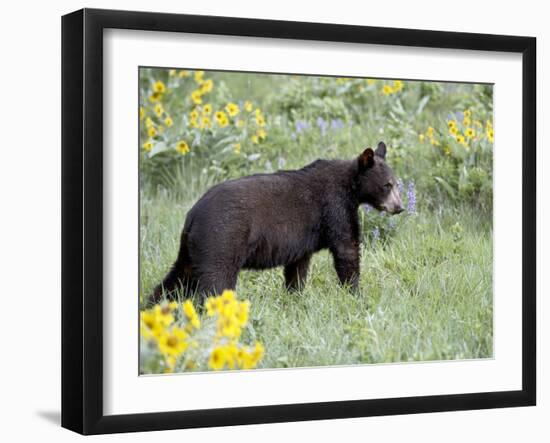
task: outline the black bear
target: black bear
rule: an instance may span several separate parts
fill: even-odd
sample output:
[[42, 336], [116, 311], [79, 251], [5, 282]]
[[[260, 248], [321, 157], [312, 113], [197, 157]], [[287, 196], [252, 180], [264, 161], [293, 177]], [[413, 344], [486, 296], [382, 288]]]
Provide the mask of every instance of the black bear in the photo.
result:
[[354, 160], [318, 160], [298, 170], [281, 171], [270, 174], [258, 174], [224, 182], [209, 189], [188, 213], [182, 233], [178, 256], [170, 271], [152, 294], [152, 301], [159, 302], [164, 291], [170, 299], [175, 296], [173, 290], [181, 286], [204, 295], [221, 293], [225, 289], [234, 289], [240, 269], [261, 270], [284, 265], [285, 286], [290, 290], [299, 289], [305, 282], [312, 253], [328, 248], [333, 255], [336, 272], [341, 283], [349, 286], [353, 291], [357, 291], [360, 267], [358, 209], [360, 204], [366, 203], [381, 211], [396, 214], [403, 211], [402, 204], [394, 174], [385, 161], [386, 145], [381, 141], [375, 151], [368, 147]]

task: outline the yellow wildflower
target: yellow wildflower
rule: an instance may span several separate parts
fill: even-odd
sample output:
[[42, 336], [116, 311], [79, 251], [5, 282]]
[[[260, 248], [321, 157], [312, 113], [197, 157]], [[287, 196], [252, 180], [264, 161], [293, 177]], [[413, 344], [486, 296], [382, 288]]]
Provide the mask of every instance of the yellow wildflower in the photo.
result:
[[143, 107], [141, 106], [140, 105], [139, 111], [139, 115], [140, 121], [144, 119], [145, 115], [145, 111]]
[[465, 132], [465, 136], [468, 138], [472, 138], [476, 135], [474, 130], [471, 128], [467, 128]]
[[259, 144], [259, 139], [257, 135], [255, 134], [251, 136], [251, 140], [253, 144]]
[[202, 99], [201, 92], [200, 90], [194, 90], [191, 94], [191, 98], [193, 102], [193, 103], [198, 105], [202, 103]]
[[197, 363], [193, 360], [189, 360], [185, 362], [185, 369], [188, 370], [192, 370], [197, 368], [198, 367]]
[[162, 331], [162, 326], [158, 323], [156, 318], [154, 314], [150, 311], [141, 311], [140, 314], [140, 332], [143, 337], [147, 339], [159, 336]]
[[196, 83], [201, 84], [202, 84], [204, 80], [203, 81], [204, 71], [198, 70], [200, 71], [195, 71], [194, 75], [194, 79]]
[[487, 138], [491, 143], [494, 141], [494, 132], [492, 128], [488, 128], [486, 132]]
[[266, 133], [265, 129], [261, 128], [256, 132], [256, 134], [259, 138], [259, 139], [263, 140], [267, 137], [267, 133]]
[[202, 93], [207, 93], [212, 91], [213, 87], [213, 81], [212, 79], [208, 79], [201, 84], [201, 88], [200, 89]]
[[265, 117], [264, 119], [263, 115], [256, 115], [256, 124], [261, 127], [265, 126]]
[[207, 314], [210, 318], [211, 317], [215, 315], [219, 312], [221, 308], [223, 303], [222, 302], [221, 297], [209, 297], [206, 302], [205, 306], [207, 310]]
[[205, 104], [202, 109], [203, 116], [204, 115], [210, 115], [212, 112], [212, 105], [210, 104]]
[[190, 119], [194, 119], [194, 120], [198, 119], [199, 115], [199, 112], [195, 109], [194, 109], [190, 112], [189, 117], [190, 115]]
[[240, 327], [244, 327], [248, 321], [249, 312], [250, 308], [250, 303], [247, 299], [246, 301], [240, 303], [236, 314], [236, 318], [237, 322]]
[[170, 69], [169, 72], [169, 76], [173, 77], [174, 76], [176, 75], [176, 70], [174, 69]]
[[164, 122], [167, 127], [171, 127], [173, 125], [173, 121], [171, 117], [169, 116], [167, 116], [164, 121]]
[[170, 313], [167, 314], [163, 312], [160, 306], [156, 305], [154, 309], [140, 312], [140, 331], [144, 338], [158, 338], [166, 327], [170, 326], [174, 319]]
[[231, 317], [225, 315], [220, 317], [218, 321], [218, 334], [227, 338], [230, 339], [238, 338], [241, 333], [241, 328], [233, 321]]
[[224, 127], [228, 125], [229, 123], [229, 121], [227, 117], [224, 117], [226, 118], [220, 120], [219, 122], [218, 120], [218, 124], [222, 127]]
[[149, 140], [142, 144], [143, 149], [147, 152], [150, 152], [152, 150], [153, 146], [153, 142], [150, 140]]
[[240, 119], [238, 119], [235, 121], [235, 125], [239, 128], [243, 128], [245, 123], [244, 120]]
[[195, 128], [199, 128], [200, 126], [198, 120], [199, 119], [190, 119], [189, 124], [191, 127]]
[[172, 373], [177, 360], [174, 356], [170, 355], [165, 355], [165, 360], [166, 366], [164, 369], [164, 373]]
[[402, 90], [404, 85], [403, 81], [399, 80], [395, 80], [393, 83], [393, 90], [394, 92], [398, 92]]
[[234, 143], [233, 146], [233, 150], [235, 154], [240, 154], [241, 150], [241, 143]]
[[422, 143], [422, 141], [423, 143], [425, 138], [424, 134], [418, 134], [419, 141]]
[[186, 341], [187, 335], [183, 329], [177, 327], [173, 327], [170, 331], [166, 331], [159, 337], [158, 342], [159, 349], [162, 354], [176, 358], [180, 355], [187, 349], [188, 345]]
[[458, 133], [458, 128], [456, 126], [452, 126], [449, 128], [449, 132], [453, 135], [457, 135]]
[[200, 328], [200, 321], [196, 311], [191, 301], [187, 300], [183, 305], [183, 309], [192, 326], [196, 329]]
[[151, 102], [158, 102], [162, 97], [162, 93], [158, 92], [153, 92], [150, 96], [149, 98]]
[[231, 102], [227, 104], [225, 108], [229, 116], [233, 117], [239, 114], [240, 110], [237, 104]]
[[235, 344], [227, 344], [224, 349], [225, 353], [226, 363], [229, 368], [230, 369], [234, 369], [237, 364], [238, 360], [238, 356], [239, 350]]
[[251, 112], [253, 109], [253, 105], [251, 101], [247, 100], [244, 104], [244, 108], [246, 112]]
[[161, 81], [159, 80], [155, 82], [153, 86], [153, 91], [158, 93], [162, 94], [166, 91], [166, 87], [164, 83]]
[[236, 300], [236, 297], [234, 291], [229, 289], [227, 289], [223, 291], [221, 295], [221, 299], [225, 304], [232, 302]]
[[212, 127], [212, 123], [210, 118], [206, 116], [202, 118], [202, 120], [200, 126], [201, 129], [209, 129]]
[[180, 70], [178, 74], [178, 75], [180, 78], [184, 78], [189, 77], [190, 74], [189, 71], [185, 70]]
[[386, 95], [391, 95], [394, 91], [392, 87], [388, 85], [384, 85], [382, 89], [382, 94]]
[[471, 110], [465, 110], [463, 114], [464, 114], [464, 118], [468, 118], [469, 119], [471, 118], [472, 114]]
[[179, 141], [176, 145], [176, 151], [182, 155], [184, 155], [190, 152], [190, 149], [186, 141], [181, 140], [183, 141]]
[[217, 122], [221, 127], [226, 127], [229, 122], [227, 115], [222, 111], [218, 111], [215, 113], [215, 117]]
[[145, 121], [145, 124], [147, 128], [148, 128], [154, 125], [154, 124], [153, 120], [149, 117], [147, 117]]
[[467, 144], [464, 136], [460, 134], [456, 136], [456, 141], [460, 144], [466, 146]]
[[170, 326], [174, 322], [174, 318], [168, 305], [159, 306], [161, 305], [156, 305], [153, 309], [154, 314], [159, 322], [161, 324], [165, 327]]
[[463, 125], [466, 126], [470, 126], [471, 124], [471, 119], [468, 117], [464, 116], [463, 121]]
[[218, 346], [213, 349], [210, 355], [208, 365], [211, 369], [216, 370], [220, 370], [224, 368], [226, 361], [225, 351], [223, 347]]
[[155, 105], [154, 110], [155, 114], [160, 118], [162, 115], [164, 111], [162, 104], [159, 103]]
[[449, 128], [450, 129], [454, 127], [457, 127], [457, 123], [456, 120], [452, 119], [450, 121], [449, 119], [447, 123]]
[[237, 354], [237, 358], [238, 364], [241, 369], [251, 369], [255, 366], [251, 353], [247, 352], [248, 351], [244, 348], [240, 348]]
[[148, 136], [152, 138], [153, 137], [155, 137], [158, 133], [157, 129], [153, 126], [150, 126], [148, 129]]
[[262, 359], [265, 353], [265, 349], [261, 342], [256, 342], [254, 348], [252, 352], [252, 356], [254, 364], [255, 365]]
[[430, 138], [432, 138], [434, 135], [435, 131], [433, 127], [429, 126], [426, 132], [426, 135]]

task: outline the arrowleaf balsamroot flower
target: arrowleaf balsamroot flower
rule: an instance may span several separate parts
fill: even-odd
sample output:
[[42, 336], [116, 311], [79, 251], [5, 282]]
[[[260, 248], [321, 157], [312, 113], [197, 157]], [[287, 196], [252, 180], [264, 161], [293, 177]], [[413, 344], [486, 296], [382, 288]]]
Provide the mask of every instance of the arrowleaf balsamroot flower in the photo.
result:
[[181, 140], [183, 141], [179, 141], [176, 146], [176, 151], [181, 154], [184, 155], [190, 152], [190, 149], [187, 143], [188, 142]]
[[240, 110], [237, 104], [231, 102], [227, 104], [225, 108], [230, 117], [234, 117], [239, 114]]
[[265, 347], [258, 341], [251, 345], [240, 343], [240, 337], [249, 320], [250, 304], [249, 300], [239, 301], [233, 290], [227, 290], [217, 297], [210, 297], [205, 301], [206, 315], [201, 319], [190, 299], [181, 304], [174, 302], [159, 304], [140, 313], [140, 325], [143, 353], [142, 358], [146, 359], [159, 358], [157, 367], [163, 368], [164, 372], [175, 372], [179, 370], [196, 370], [251, 369], [257, 366], [265, 354]]
[[164, 83], [161, 81], [159, 80], [155, 82], [153, 86], [153, 91], [157, 93], [162, 94], [166, 92], [166, 87]]

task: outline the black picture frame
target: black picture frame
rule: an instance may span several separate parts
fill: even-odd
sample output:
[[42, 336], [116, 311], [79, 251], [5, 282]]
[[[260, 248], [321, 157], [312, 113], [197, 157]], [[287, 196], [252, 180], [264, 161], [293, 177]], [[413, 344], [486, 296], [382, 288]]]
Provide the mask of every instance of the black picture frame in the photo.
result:
[[[401, 29], [173, 14], [83, 9], [64, 16], [62, 20], [62, 426], [83, 434], [93, 434], [295, 421], [523, 406], [536, 405], [536, 66], [536, 38], [525, 37]], [[522, 210], [522, 389], [516, 391], [492, 392], [298, 404], [285, 404], [248, 407], [106, 416], [103, 412], [103, 300], [102, 296], [103, 274], [103, 107], [103, 31], [109, 28], [308, 40], [506, 52], [522, 54], [523, 77], [522, 162], [523, 197]]]

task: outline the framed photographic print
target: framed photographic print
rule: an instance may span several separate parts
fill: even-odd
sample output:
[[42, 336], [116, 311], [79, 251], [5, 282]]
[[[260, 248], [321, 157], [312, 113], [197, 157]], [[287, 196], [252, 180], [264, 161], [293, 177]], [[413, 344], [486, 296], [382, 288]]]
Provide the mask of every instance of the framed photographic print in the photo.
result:
[[84, 434], [92, 434], [535, 405], [536, 398], [535, 312], [536, 290], [535, 78], [536, 42], [534, 38], [249, 19], [84, 9], [62, 17], [62, 282], [62, 426]]

